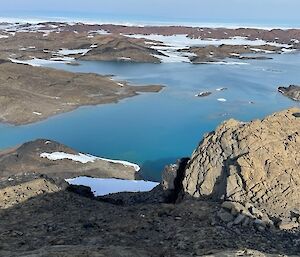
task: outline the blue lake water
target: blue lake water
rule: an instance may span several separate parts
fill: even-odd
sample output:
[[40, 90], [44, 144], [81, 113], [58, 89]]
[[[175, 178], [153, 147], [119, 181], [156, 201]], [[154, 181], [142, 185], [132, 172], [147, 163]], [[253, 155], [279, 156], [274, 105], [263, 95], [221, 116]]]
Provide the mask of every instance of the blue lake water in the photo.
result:
[[[277, 85], [300, 84], [300, 54], [273, 55], [274, 60], [260, 60], [246, 61], [247, 65], [218, 65], [214, 64], [196, 65], [185, 63], [155, 64], [142, 64], [111, 62], [81, 62], [81, 66], [73, 66], [61, 64], [49, 65], [52, 67], [77, 72], [93, 72], [101, 74], [116, 74], [116, 79], [125, 80], [135, 84], [162, 84], [166, 86], [161, 93], [149, 93], [123, 100], [119, 103], [80, 108], [72, 112], [55, 116], [44, 121], [29, 125], [21, 126], [12, 126], [0, 123], [0, 148], [4, 149], [37, 138], [47, 138], [61, 142], [80, 151], [103, 157], [126, 160], [138, 163], [142, 168], [142, 173], [145, 178], [159, 180], [161, 171], [165, 165], [170, 163], [181, 157], [190, 155], [206, 132], [212, 131], [222, 121], [232, 117], [240, 120], [247, 121], [256, 118], [261, 118], [270, 113], [300, 104], [292, 101], [277, 92]], [[203, 98], [194, 97], [199, 91], [212, 91], [213, 95]], [[215, 91], [221, 87], [227, 87], [227, 91]], [[227, 102], [218, 102], [217, 98], [226, 98]]]

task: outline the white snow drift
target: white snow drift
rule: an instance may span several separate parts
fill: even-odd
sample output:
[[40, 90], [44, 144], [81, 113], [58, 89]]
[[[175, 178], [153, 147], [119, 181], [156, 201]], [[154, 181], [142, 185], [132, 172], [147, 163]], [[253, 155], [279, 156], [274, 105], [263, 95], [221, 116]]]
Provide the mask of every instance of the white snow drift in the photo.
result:
[[76, 185], [82, 185], [90, 187], [95, 196], [101, 196], [113, 193], [124, 192], [145, 192], [150, 191], [160, 183], [150, 181], [138, 180], [130, 180], [114, 179], [110, 178], [106, 179], [101, 178], [81, 177], [77, 177], [75, 178], [66, 180], [69, 184]]
[[55, 161], [58, 160], [62, 160], [66, 159], [85, 164], [89, 162], [94, 162], [98, 160], [101, 160], [106, 161], [111, 163], [120, 164], [131, 167], [135, 169], [135, 171], [139, 171], [141, 169], [140, 168], [137, 164], [131, 163], [127, 161], [115, 160], [103, 158], [98, 157], [90, 155], [79, 153], [78, 155], [61, 152], [55, 152], [51, 153], [42, 153], [41, 152], [40, 157]]

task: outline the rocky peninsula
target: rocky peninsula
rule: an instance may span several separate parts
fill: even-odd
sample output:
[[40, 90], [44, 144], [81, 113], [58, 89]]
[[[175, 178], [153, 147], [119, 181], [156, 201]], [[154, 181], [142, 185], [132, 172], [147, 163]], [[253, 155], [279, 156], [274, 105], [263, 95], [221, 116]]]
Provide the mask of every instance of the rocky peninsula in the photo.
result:
[[[300, 109], [292, 108], [269, 116], [262, 120], [257, 120], [247, 123], [231, 120], [224, 122], [214, 131], [205, 136], [191, 157], [182, 159], [164, 170], [162, 183], [150, 192], [138, 193], [119, 193], [101, 197], [94, 197], [89, 188], [81, 186], [70, 186], [50, 171], [46, 174], [26, 173], [19, 174], [15, 180], [1, 179], [0, 184], [1, 207], [0, 212], [0, 255], [5, 256], [65, 256], [153, 256], [179, 257], [201, 256], [297, 256], [299, 252], [299, 166], [299, 141]], [[65, 151], [71, 154], [73, 150], [54, 142], [47, 146], [46, 141], [41, 140], [1, 154], [1, 167], [20, 169], [22, 161], [30, 160], [31, 164], [41, 168], [41, 173], [47, 171], [45, 160], [39, 157], [42, 151]], [[58, 165], [56, 170], [65, 174], [63, 167], [72, 167], [66, 162]]]
[[157, 85], [141, 86], [132, 86], [125, 82], [115, 81], [111, 77], [98, 75], [94, 74], [76, 73], [67, 72], [48, 68], [36, 67], [29, 65], [11, 63], [10, 61], [1, 60], [0, 63], [0, 118], [1, 122], [10, 123], [16, 125], [26, 124], [42, 120], [54, 115], [70, 111], [84, 105], [93, 105], [111, 103], [116, 103], [122, 99], [138, 95], [138, 92], [159, 92], [163, 87]]

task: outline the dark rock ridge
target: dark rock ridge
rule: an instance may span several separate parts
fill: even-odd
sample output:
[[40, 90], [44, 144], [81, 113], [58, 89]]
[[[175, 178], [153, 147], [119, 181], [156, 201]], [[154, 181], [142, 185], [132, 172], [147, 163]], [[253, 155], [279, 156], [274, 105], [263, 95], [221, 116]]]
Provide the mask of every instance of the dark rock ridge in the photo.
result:
[[205, 136], [203, 140], [193, 154], [188, 164], [183, 181], [183, 188], [184, 194], [195, 198], [234, 202], [245, 207], [236, 208], [231, 206], [226, 208], [248, 213], [251, 218], [257, 208], [262, 214], [275, 221], [293, 220], [293, 213], [297, 213], [300, 205], [300, 119], [297, 115], [300, 111], [297, 107], [268, 116], [262, 120], [257, 120], [247, 123], [239, 122], [232, 119], [223, 123], [213, 132]]
[[295, 85], [291, 85], [288, 87], [279, 87], [278, 90], [279, 92], [295, 101], [300, 101], [300, 86]]
[[27, 173], [32, 173], [45, 174], [53, 178], [60, 178], [65, 179], [80, 176], [90, 176], [102, 178], [139, 179], [139, 173], [131, 166], [126, 166], [122, 164], [114, 163], [104, 160], [98, 159], [92, 162], [83, 163], [69, 159], [55, 160], [51, 160], [47, 158], [42, 158], [41, 154], [46, 153], [50, 153], [60, 152], [79, 156], [80, 153], [73, 149], [57, 142], [50, 140], [41, 139], [26, 143], [19, 147], [12, 149], [0, 152], [0, 180], [4, 180], [10, 177], [17, 176]]

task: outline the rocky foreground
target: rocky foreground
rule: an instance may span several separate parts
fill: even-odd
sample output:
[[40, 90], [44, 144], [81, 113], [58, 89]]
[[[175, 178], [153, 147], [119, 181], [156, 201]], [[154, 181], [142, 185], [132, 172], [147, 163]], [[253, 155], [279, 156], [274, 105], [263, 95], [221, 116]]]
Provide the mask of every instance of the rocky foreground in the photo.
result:
[[10, 61], [0, 60], [0, 121], [17, 125], [30, 123], [42, 120], [54, 115], [70, 111], [84, 105], [93, 105], [109, 103], [115, 103], [122, 99], [135, 96], [140, 92], [157, 92], [161, 90], [162, 86], [153, 85], [147, 86], [131, 86], [124, 82], [113, 81], [111, 77], [94, 74], [74, 73], [51, 69], [49, 68], [33, 67], [29, 65], [11, 63]]
[[[149, 192], [141, 193], [121, 193], [100, 197], [94, 197], [89, 188], [81, 186], [70, 186], [57, 176], [62, 168], [64, 174], [64, 163], [58, 164], [56, 175], [50, 172], [46, 175], [28, 172], [0, 180], [0, 256], [64, 256], [173, 256], [183, 257], [192, 256], [298, 256], [300, 250], [299, 207], [299, 175], [300, 109], [294, 108], [274, 114], [264, 119], [246, 123], [230, 120], [223, 123], [213, 132], [206, 135], [190, 159], [186, 158], [173, 165], [166, 167], [161, 185]], [[21, 168], [23, 154], [33, 165], [44, 160], [32, 158], [38, 149], [24, 146], [28, 151], [14, 150], [17, 165], [7, 172]], [[6, 167], [14, 162], [8, 150]], [[42, 173], [46, 172], [47, 165], [40, 165]], [[39, 141], [38, 145], [43, 149], [45, 141]], [[71, 167], [66, 161], [66, 167]], [[6, 168], [1, 164], [1, 170]]]

